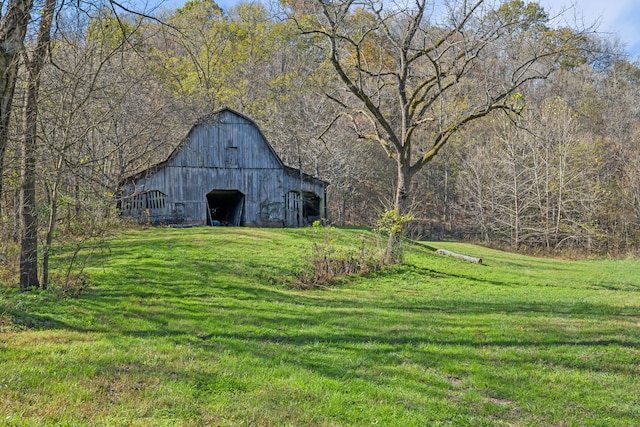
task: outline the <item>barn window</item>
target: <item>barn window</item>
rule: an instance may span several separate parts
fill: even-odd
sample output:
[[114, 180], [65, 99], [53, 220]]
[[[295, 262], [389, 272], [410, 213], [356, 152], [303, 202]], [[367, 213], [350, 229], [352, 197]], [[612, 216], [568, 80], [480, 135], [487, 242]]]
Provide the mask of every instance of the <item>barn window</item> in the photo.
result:
[[125, 211], [152, 209], [164, 209], [166, 205], [165, 198], [166, 195], [157, 190], [152, 190], [146, 192], [138, 193], [125, 199], [124, 208]]
[[146, 194], [142, 193], [139, 193], [129, 197], [125, 201], [125, 210], [135, 210], [144, 209], [146, 205]]
[[150, 209], [165, 209], [165, 196], [162, 192], [155, 190], [147, 192], [147, 207]]

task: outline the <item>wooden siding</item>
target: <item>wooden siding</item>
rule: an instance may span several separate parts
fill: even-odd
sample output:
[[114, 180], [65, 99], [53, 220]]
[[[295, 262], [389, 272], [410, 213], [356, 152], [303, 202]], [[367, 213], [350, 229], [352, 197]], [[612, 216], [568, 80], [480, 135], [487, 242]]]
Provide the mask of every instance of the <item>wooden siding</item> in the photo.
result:
[[269, 226], [294, 226], [303, 225], [300, 220], [291, 220], [291, 214], [285, 213], [285, 200], [289, 192], [312, 193], [320, 197], [322, 211], [324, 216], [325, 183], [284, 166], [257, 126], [250, 120], [230, 110], [225, 110], [193, 127], [184, 143], [166, 162], [139, 175], [125, 188], [125, 194], [130, 195], [156, 189], [166, 195], [164, 209], [157, 209], [152, 212], [131, 212], [130, 215], [139, 219], [145, 215], [158, 222], [180, 221], [195, 224], [206, 224], [208, 212], [207, 195], [215, 190], [236, 190], [245, 195], [241, 223], [246, 225]]
[[[190, 133], [187, 141], [178, 154], [170, 160], [167, 165], [172, 166], [215, 168], [266, 169], [281, 169], [283, 165], [266, 141], [257, 127], [252, 122], [226, 111], [218, 117], [194, 127]], [[234, 161], [229, 157], [235, 157]]]

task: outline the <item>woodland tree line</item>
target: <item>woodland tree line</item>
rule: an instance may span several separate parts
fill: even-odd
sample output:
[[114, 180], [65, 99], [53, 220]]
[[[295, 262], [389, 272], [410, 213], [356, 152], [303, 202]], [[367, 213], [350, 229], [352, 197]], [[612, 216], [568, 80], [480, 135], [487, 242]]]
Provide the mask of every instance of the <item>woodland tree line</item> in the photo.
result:
[[[514, 0], [497, 4], [484, 1], [434, 4], [419, 0], [400, 5], [394, 2], [293, 0], [279, 4], [243, 3], [224, 11], [212, 0], [191, 0], [179, 8], [136, 9], [135, 4], [13, 0], [3, 3], [0, 27], [0, 64], [4, 70], [0, 110], [0, 186], [1, 281], [12, 284], [20, 274], [23, 287], [48, 285], [49, 256], [62, 242], [79, 244], [103, 233], [118, 221], [119, 182], [126, 176], [166, 158], [197, 118], [227, 105], [255, 119], [285, 163], [329, 181], [329, 220], [340, 225], [372, 225], [385, 209], [395, 208], [414, 217], [407, 231], [414, 237], [459, 237], [515, 249], [559, 251], [572, 250], [617, 254], [636, 251], [640, 238], [640, 67], [625, 56], [615, 40], [566, 23], [569, 14], [552, 17], [537, 4]], [[58, 280], [70, 280], [71, 266]]]

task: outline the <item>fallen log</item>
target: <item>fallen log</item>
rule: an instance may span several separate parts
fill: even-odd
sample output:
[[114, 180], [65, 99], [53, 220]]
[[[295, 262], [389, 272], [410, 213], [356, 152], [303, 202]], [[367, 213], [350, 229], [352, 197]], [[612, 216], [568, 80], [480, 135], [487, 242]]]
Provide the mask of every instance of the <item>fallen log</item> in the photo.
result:
[[482, 259], [461, 254], [442, 249], [437, 249], [436, 252], [438, 254], [449, 256], [478, 264], [482, 264]]

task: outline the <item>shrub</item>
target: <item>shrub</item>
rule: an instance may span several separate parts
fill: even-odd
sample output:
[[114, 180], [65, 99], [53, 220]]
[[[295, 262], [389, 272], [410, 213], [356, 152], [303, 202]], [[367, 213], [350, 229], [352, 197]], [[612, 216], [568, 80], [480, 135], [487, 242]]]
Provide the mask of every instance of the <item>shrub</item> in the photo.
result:
[[381, 218], [377, 222], [375, 230], [379, 233], [388, 237], [387, 247], [384, 254], [384, 259], [385, 263], [396, 264], [402, 263], [404, 259], [404, 251], [402, 238], [405, 225], [415, 217], [411, 214], [401, 215], [396, 208], [385, 212]]
[[88, 277], [84, 272], [74, 273], [60, 273], [56, 272], [51, 274], [49, 288], [58, 298], [77, 298], [88, 288]]
[[333, 226], [324, 226], [317, 220], [312, 227], [312, 232], [314, 239], [310, 260], [311, 268], [311, 273], [302, 275], [296, 285], [300, 288], [320, 287], [333, 284], [342, 277], [365, 274], [379, 270], [384, 266], [383, 257], [378, 245], [372, 245], [368, 243], [366, 237], [362, 236], [359, 247], [355, 248], [342, 238]]

